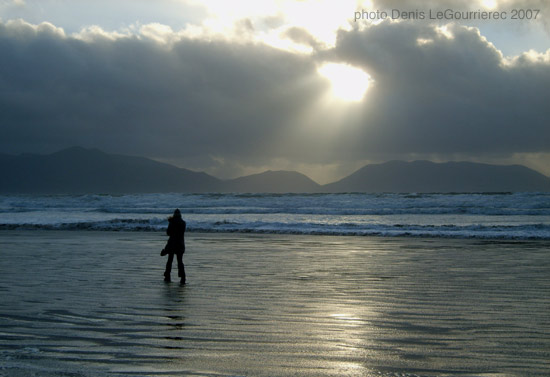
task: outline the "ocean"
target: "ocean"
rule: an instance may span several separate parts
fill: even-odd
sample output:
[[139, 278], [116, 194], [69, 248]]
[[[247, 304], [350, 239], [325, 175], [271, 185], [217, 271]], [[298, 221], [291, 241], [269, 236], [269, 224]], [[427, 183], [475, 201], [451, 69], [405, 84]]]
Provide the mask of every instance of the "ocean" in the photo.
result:
[[112, 195], [0, 196], [0, 229], [104, 230], [121, 231], [158, 231], [166, 229], [168, 217], [176, 207], [181, 210], [190, 232], [225, 232], [316, 235], [431, 237], [498, 239], [550, 239], [550, 193], [408, 194], [377, 194], [345, 193], [341, 194], [158, 194]]
[[[249, 376], [305, 376], [431, 377], [442, 376], [549, 376], [550, 324], [548, 313], [550, 297], [550, 194], [534, 193], [487, 194], [195, 194], [93, 195], [53, 196], [0, 196], [0, 377], [56, 377], [189, 376], [220, 377]], [[166, 242], [167, 217], [179, 207], [188, 225], [184, 260], [188, 284], [164, 283], [165, 258], [159, 255]]]

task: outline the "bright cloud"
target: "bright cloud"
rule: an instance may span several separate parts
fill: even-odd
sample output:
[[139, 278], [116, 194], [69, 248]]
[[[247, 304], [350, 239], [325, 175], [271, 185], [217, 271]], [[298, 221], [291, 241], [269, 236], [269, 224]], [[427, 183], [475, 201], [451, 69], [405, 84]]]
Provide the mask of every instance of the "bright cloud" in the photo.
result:
[[267, 1], [239, 0], [230, 2], [219, 0], [214, 0], [207, 2], [190, 1], [191, 3], [204, 6], [208, 11], [208, 16], [202, 23], [203, 31], [207, 34], [229, 34], [234, 33], [236, 27], [246, 19], [257, 40], [281, 47], [280, 35], [290, 28], [302, 28], [320, 42], [327, 45], [334, 45], [337, 31], [341, 29], [348, 29], [349, 22], [357, 5], [355, 0], [342, 0], [337, 2], [330, 0], [305, 0], [301, 1], [287, 0], [271, 0]]

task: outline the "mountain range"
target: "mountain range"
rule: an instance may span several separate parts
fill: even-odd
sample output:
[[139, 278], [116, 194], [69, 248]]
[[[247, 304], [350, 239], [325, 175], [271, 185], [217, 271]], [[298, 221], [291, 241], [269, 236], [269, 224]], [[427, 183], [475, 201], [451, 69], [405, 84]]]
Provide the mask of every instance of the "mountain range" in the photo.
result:
[[197, 172], [142, 157], [108, 154], [96, 149], [74, 147], [47, 155], [27, 154], [17, 155], [0, 155], [0, 193], [19, 194], [143, 193], [162, 192], [260, 192], [283, 193], [386, 192], [483, 192], [550, 191], [550, 178], [521, 165], [510, 165], [506, 166], [464, 162], [435, 163], [427, 161], [416, 161], [412, 162], [392, 161], [380, 164], [371, 164], [336, 182], [325, 185], [320, 185], [301, 173], [290, 171], [270, 171], [229, 180], [222, 180], [202, 172]]

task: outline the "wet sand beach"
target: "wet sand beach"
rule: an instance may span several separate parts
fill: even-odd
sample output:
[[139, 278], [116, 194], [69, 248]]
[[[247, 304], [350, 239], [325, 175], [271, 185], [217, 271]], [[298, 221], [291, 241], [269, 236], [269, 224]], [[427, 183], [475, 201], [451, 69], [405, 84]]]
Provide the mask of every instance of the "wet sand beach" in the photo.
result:
[[164, 258], [159, 255], [167, 237], [160, 232], [0, 231], [0, 376], [447, 376], [544, 376], [550, 374], [550, 243], [546, 241], [489, 241], [469, 239], [271, 235], [190, 233], [187, 237], [187, 251], [184, 257], [189, 284], [163, 283]]

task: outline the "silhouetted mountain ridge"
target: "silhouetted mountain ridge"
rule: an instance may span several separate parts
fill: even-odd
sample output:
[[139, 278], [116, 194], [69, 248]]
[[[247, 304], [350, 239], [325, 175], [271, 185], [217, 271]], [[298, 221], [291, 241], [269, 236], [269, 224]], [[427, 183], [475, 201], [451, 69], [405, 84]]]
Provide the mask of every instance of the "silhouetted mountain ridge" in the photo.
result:
[[465, 162], [434, 163], [429, 161], [416, 161], [412, 162], [392, 161], [386, 163], [367, 165], [354, 173], [336, 182], [322, 186], [300, 173], [293, 171], [269, 171], [228, 180], [222, 180], [202, 172], [197, 172], [142, 157], [108, 154], [96, 149], [73, 147], [48, 155], [22, 154], [17, 156], [0, 154], [0, 193], [31, 194], [127, 193], [182, 192], [245, 192], [298, 193], [331, 192], [501, 192], [524, 191], [550, 191], [550, 178], [535, 171], [519, 165], [502, 166]]
[[294, 171], [273, 171], [269, 170], [262, 173], [245, 176], [230, 180], [225, 183], [224, 191], [233, 192], [260, 192], [283, 193], [301, 193], [316, 192], [320, 191], [321, 186], [305, 175]]
[[108, 154], [96, 149], [89, 149], [74, 147], [48, 155], [41, 155], [25, 154], [6, 160], [0, 160], [3, 179], [0, 183], [0, 192], [19, 193], [43, 193], [47, 194], [68, 193], [134, 193], [157, 192], [197, 192], [208, 191], [210, 187], [216, 186], [222, 181], [204, 173], [200, 173], [166, 164], [142, 157]]
[[329, 192], [509, 192], [532, 191], [550, 191], [550, 178], [524, 166], [518, 165], [493, 165], [469, 162], [456, 162], [436, 163], [428, 161], [415, 161], [411, 162], [395, 161], [390, 161], [385, 163], [367, 165], [350, 175], [336, 182], [324, 186], [322, 191]]

